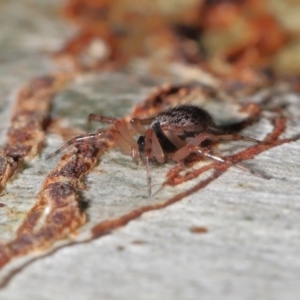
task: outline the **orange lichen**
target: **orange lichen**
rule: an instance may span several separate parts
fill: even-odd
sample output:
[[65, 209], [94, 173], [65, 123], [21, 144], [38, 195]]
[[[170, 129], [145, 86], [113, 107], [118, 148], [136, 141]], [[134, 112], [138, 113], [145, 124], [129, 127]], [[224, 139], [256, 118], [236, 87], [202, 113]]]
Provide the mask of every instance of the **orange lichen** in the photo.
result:
[[[89, 70], [103, 68], [119, 67], [136, 57], [142, 57], [150, 59], [152, 63], [177, 61], [186, 64], [192, 64], [216, 74], [221, 77], [228, 76], [249, 83], [257, 80], [257, 70], [271, 66], [273, 56], [277, 53], [290, 41], [292, 37], [272, 14], [264, 1], [256, 0], [242, 0], [196, 1], [188, 5], [183, 6], [179, 11], [175, 9], [168, 13], [162, 13], [145, 1], [139, 4], [139, 9], [129, 1], [123, 0], [113, 1], [95, 0], [91, 1], [79, 0], [69, 0], [63, 11], [65, 16], [78, 26], [78, 34], [65, 45], [54, 57], [66, 60], [76, 69], [83, 70]], [[222, 49], [210, 49], [203, 40], [221, 32], [235, 33], [233, 41], [222, 43], [229, 45]], [[91, 48], [98, 49], [97, 55], [91, 55]], [[105, 53], [100, 55], [100, 47]], [[157, 58], [152, 60], [151, 56]]]
[[7, 141], [3, 148], [0, 151], [0, 189], [4, 188], [7, 182], [17, 171], [20, 164], [25, 161], [29, 161], [39, 153], [44, 143], [45, 132], [45, 128], [49, 120], [51, 104], [55, 93], [67, 79], [67, 75], [57, 74], [39, 77], [33, 80], [19, 91], [11, 118], [11, 122], [7, 132]]
[[13, 258], [18, 256], [27, 254], [36, 250], [41, 250], [46, 249], [56, 241], [70, 236], [77, 229], [85, 223], [86, 219], [85, 215], [81, 208], [78, 193], [78, 189], [83, 190], [85, 187], [82, 182], [82, 177], [92, 169], [96, 163], [99, 152], [102, 152], [109, 147], [109, 138], [104, 140], [99, 140], [78, 146], [76, 153], [71, 153], [64, 155], [54, 170], [46, 177], [39, 195], [39, 199], [32, 209], [28, 213], [25, 219], [17, 231], [16, 238], [7, 244], [0, 246], [0, 267], [4, 265]]

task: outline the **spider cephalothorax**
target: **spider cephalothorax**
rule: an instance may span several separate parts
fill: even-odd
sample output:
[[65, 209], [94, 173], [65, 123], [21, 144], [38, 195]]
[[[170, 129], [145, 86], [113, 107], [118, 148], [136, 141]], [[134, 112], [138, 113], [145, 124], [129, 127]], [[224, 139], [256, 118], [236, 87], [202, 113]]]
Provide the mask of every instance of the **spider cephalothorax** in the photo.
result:
[[120, 120], [110, 117], [105, 117], [100, 115], [90, 114], [88, 124], [92, 121], [97, 121], [109, 124], [114, 124], [114, 127], [106, 130], [100, 130], [96, 132], [76, 137], [71, 140], [65, 145], [47, 157], [55, 155], [70, 145], [78, 143], [106, 135], [113, 139], [118, 147], [126, 154], [131, 156], [136, 161], [140, 158], [146, 166], [147, 171], [148, 189], [149, 197], [151, 194], [151, 180], [150, 163], [154, 161], [161, 163], [165, 163], [168, 158], [178, 162], [183, 160], [193, 153], [221, 162], [234, 165], [240, 168], [261, 176], [260, 174], [251, 170], [240, 164], [236, 164], [212, 152], [206, 145], [208, 141], [215, 142], [225, 140], [229, 141], [236, 140], [246, 140], [254, 142], [260, 142], [255, 139], [237, 134], [232, 134], [224, 133], [215, 123], [210, 114], [198, 106], [192, 105], [181, 105], [161, 112], [153, 117], [141, 119], [137, 118], [131, 119], [130, 123], [135, 131], [140, 134], [137, 140], [133, 139], [132, 131]]

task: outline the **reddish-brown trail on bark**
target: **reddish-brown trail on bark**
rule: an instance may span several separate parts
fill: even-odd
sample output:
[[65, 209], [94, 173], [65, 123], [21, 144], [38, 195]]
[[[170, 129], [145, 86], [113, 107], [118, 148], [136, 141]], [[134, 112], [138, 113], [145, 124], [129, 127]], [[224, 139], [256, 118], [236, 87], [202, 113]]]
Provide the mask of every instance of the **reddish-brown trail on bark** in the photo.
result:
[[14, 176], [18, 171], [20, 165], [29, 161], [40, 153], [44, 143], [45, 133], [45, 129], [50, 119], [51, 104], [56, 91], [61, 88], [68, 79], [66, 74], [55, 74], [42, 77], [35, 78], [19, 90], [12, 114], [10, 124], [7, 133], [7, 139], [6, 143], [0, 150], [0, 188], [2, 191], [8, 180]]

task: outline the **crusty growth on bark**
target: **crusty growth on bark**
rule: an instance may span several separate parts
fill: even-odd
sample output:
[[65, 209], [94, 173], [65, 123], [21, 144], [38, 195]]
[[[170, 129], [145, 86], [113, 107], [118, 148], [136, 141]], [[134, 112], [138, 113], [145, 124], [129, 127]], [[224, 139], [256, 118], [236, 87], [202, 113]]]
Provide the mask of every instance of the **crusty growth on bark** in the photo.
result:
[[7, 133], [7, 139], [6, 143], [2, 149], [0, 149], [0, 189], [2, 190], [5, 186], [6, 182], [16, 173], [20, 164], [30, 160], [40, 153], [40, 151], [43, 146], [45, 135], [45, 128], [49, 120], [52, 100], [55, 93], [67, 79], [66, 75], [60, 75], [49, 75], [34, 79], [18, 91], [16, 102], [12, 113], [11, 120]]

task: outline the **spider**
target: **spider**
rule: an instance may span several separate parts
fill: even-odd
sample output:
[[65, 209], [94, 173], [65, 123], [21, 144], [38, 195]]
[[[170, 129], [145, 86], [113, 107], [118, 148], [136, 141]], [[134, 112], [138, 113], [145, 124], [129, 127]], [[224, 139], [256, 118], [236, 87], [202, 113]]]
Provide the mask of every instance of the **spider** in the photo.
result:
[[47, 156], [47, 159], [56, 155], [71, 145], [79, 143], [83, 141], [100, 137], [111, 137], [119, 148], [126, 154], [131, 156], [136, 163], [140, 159], [145, 164], [147, 172], [148, 195], [151, 196], [151, 172], [150, 163], [155, 162], [162, 164], [171, 159], [176, 162], [183, 162], [191, 154], [196, 154], [220, 162], [232, 165], [256, 175], [263, 177], [259, 172], [254, 171], [239, 163], [235, 163], [217, 154], [212, 153], [207, 143], [212, 142], [225, 141], [246, 140], [252, 142], [259, 143], [260, 141], [253, 138], [234, 133], [224, 133], [222, 129], [216, 125], [213, 119], [209, 113], [198, 106], [185, 104], [168, 109], [159, 113], [154, 117], [139, 119], [141, 118], [131, 118], [130, 123], [136, 132], [140, 134], [137, 140], [134, 139], [131, 132], [123, 122], [115, 118], [94, 114], [90, 114], [88, 118], [88, 127], [89, 129], [92, 121], [96, 121], [108, 124], [113, 124], [112, 129], [106, 130], [99, 130], [94, 133], [89, 133], [75, 137], [53, 153]]

